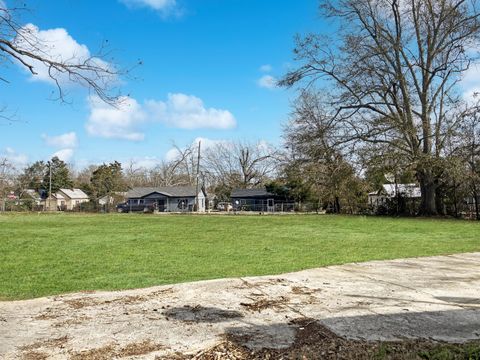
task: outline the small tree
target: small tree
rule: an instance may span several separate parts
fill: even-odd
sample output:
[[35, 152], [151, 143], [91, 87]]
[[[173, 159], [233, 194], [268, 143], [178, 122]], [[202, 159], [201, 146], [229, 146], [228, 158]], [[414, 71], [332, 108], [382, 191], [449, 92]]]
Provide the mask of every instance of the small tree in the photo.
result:
[[99, 198], [106, 195], [110, 197], [114, 195], [114, 192], [122, 191], [126, 191], [126, 188], [122, 173], [122, 165], [116, 161], [109, 164], [103, 164], [93, 171], [92, 176], [90, 181], [93, 198], [94, 198], [96, 203]]
[[[66, 163], [62, 160], [57, 157], [53, 157], [52, 159], [45, 164], [43, 180], [43, 185], [42, 185], [44, 189], [53, 193], [57, 192], [61, 188], [71, 189], [73, 186], [73, 180], [71, 177], [70, 171]], [[50, 184], [50, 179], [51, 181], [51, 187]], [[48, 195], [51, 196], [51, 194]]]

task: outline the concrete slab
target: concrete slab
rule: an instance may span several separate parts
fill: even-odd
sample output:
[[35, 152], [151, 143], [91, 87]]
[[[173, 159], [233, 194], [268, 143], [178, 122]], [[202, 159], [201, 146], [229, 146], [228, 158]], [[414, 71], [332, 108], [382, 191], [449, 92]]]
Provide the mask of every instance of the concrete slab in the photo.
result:
[[283, 275], [207, 281], [116, 292], [79, 293], [22, 301], [0, 302], [0, 359], [13, 359], [35, 354], [57, 359], [108, 352], [118, 357], [134, 356], [138, 359], [152, 359], [159, 355], [167, 356], [175, 352], [194, 353], [215, 346], [225, 334], [233, 334], [251, 348], [286, 348], [295, 340], [296, 326], [291, 320], [305, 318], [318, 320], [338, 335], [351, 339], [381, 340], [424, 339], [458, 342], [480, 339], [480, 252], [457, 255], [351, 264], [302, 271]]

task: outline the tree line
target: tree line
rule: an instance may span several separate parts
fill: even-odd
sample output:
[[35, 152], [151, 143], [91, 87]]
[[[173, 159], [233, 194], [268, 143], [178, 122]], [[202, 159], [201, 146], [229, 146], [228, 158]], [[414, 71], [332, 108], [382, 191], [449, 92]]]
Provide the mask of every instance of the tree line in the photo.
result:
[[[27, 189], [32, 189], [45, 197], [61, 188], [79, 188], [85, 191], [91, 199], [90, 209], [100, 208], [98, 200], [105, 196], [113, 197], [135, 187], [196, 186], [197, 181], [210, 197], [215, 196], [216, 202], [230, 201], [232, 189], [265, 187], [268, 191], [300, 204], [309, 204], [310, 208], [323, 209], [333, 213], [357, 214], [378, 211], [370, 207], [367, 201], [368, 192], [379, 190], [389, 180], [387, 174], [393, 174], [399, 184], [416, 182], [415, 170], [394, 153], [379, 153], [378, 149], [361, 148], [355, 155], [348, 153], [334, 140], [335, 124], [324, 110], [316, 94], [304, 93], [295, 103], [291, 118], [284, 130], [284, 143], [282, 147], [275, 147], [264, 142], [218, 142], [201, 151], [201, 162], [198, 164], [198, 143], [183, 148], [177, 147], [177, 156], [168, 161], [159, 162], [156, 166], [147, 168], [138, 166], [132, 161], [123, 165], [117, 161], [76, 169], [56, 157], [48, 161], [38, 161], [18, 170], [5, 158], [0, 161], [0, 193], [4, 200], [11, 191], [20, 198], [25, 197]], [[444, 163], [445, 169], [438, 186], [438, 199], [441, 199], [443, 215], [459, 216], [467, 210], [466, 199], [477, 199], [476, 216], [480, 220], [478, 204], [480, 183], [479, 116], [473, 116], [465, 129], [467, 141]], [[406, 198], [394, 197], [380, 210], [381, 214], [400, 215], [416, 215], [421, 208], [410, 209], [406, 205]], [[473, 138], [469, 132], [476, 130], [476, 134]]]

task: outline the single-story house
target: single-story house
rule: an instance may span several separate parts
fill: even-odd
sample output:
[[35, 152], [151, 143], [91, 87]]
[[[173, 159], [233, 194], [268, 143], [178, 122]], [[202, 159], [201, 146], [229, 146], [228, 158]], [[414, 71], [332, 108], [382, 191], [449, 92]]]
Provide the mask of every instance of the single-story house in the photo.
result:
[[419, 186], [415, 184], [384, 184], [378, 191], [372, 192], [368, 194], [368, 204], [376, 208], [380, 206], [385, 206], [389, 200], [395, 199], [398, 196], [404, 199], [409, 199], [413, 200], [421, 198], [421, 190]]
[[127, 200], [126, 204], [137, 207], [138, 205], [153, 206], [158, 212], [189, 212], [194, 211], [196, 203], [198, 205], [198, 212], [205, 212], [206, 206], [206, 194], [202, 188], [197, 194], [196, 188], [192, 186], [173, 186], [171, 187], [139, 187], [129, 190], [126, 195]]
[[48, 211], [52, 211], [65, 210], [65, 199], [63, 195], [59, 193], [52, 193], [51, 196], [48, 196], [42, 199], [42, 205], [44, 209]]
[[21, 198], [25, 200], [31, 200], [35, 206], [40, 206], [42, 203], [42, 194], [41, 194], [34, 189], [28, 189], [24, 190], [22, 195]]
[[[56, 195], [61, 195], [64, 197], [65, 205], [65, 210], [72, 210], [76, 207], [82, 203], [85, 203], [90, 201], [90, 200], [87, 194], [80, 189], [75, 188], [73, 189], [61, 189], [60, 188]], [[63, 203], [62, 205], [62, 210], [63, 208]]]
[[59, 211], [73, 210], [82, 203], [89, 202], [90, 200], [87, 194], [86, 194], [80, 189], [75, 188], [73, 189], [67, 189], [64, 188], [60, 189], [49, 197], [43, 199], [42, 204], [46, 210], [52, 211], [61, 210]]
[[125, 201], [127, 192], [115, 192], [109, 195], [105, 195], [99, 198], [98, 201], [99, 205], [103, 206], [108, 205], [115, 205], [121, 202]]
[[231, 200], [234, 211], [255, 211], [264, 212], [287, 211], [293, 211], [295, 204], [294, 200], [270, 192], [265, 188], [247, 189], [234, 189], [231, 193]]

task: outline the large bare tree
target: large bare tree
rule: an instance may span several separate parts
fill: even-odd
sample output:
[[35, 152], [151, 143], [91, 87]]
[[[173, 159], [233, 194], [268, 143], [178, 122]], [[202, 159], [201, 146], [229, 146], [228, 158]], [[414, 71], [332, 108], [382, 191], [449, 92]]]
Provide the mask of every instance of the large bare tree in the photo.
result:
[[236, 187], [241, 188], [254, 188], [264, 184], [268, 178], [274, 178], [276, 174], [278, 151], [266, 143], [262, 142], [253, 143], [241, 142], [219, 142], [204, 150], [202, 164], [204, 171], [208, 176], [212, 185], [216, 185], [230, 190]]
[[332, 106], [336, 109], [335, 118], [342, 121], [348, 135], [345, 140], [385, 144], [402, 153], [414, 167], [421, 187], [422, 197], [420, 213], [424, 215], [436, 215], [436, 191], [442, 168], [438, 161], [442, 158], [446, 139], [457, 129], [462, 120], [465, 107], [459, 85], [462, 77], [477, 58], [476, 49], [479, 43], [479, 0], [341, 0], [335, 1], [321, 0], [322, 13], [340, 28], [331, 36], [311, 34], [297, 40], [295, 55], [300, 65], [288, 73], [280, 83], [285, 86], [316, 84], [325, 88], [333, 97]]

